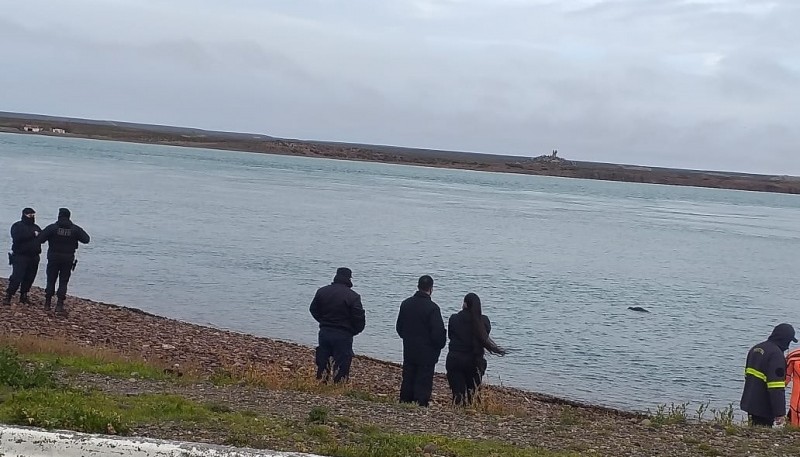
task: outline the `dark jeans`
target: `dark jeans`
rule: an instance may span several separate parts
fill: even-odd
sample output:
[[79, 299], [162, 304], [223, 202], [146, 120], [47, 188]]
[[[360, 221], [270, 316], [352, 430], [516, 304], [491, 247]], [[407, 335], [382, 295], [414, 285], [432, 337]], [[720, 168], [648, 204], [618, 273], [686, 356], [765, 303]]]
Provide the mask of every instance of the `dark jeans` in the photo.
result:
[[8, 287], [6, 292], [7, 296], [11, 297], [19, 290], [21, 295], [26, 295], [30, 290], [37, 274], [40, 260], [40, 255], [26, 255], [14, 254], [12, 260], [12, 274], [9, 280]]
[[330, 358], [333, 358], [333, 380], [337, 383], [348, 378], [353, 355], [353, 336], [348, 332], [342, 330], [326, 328], [321, 328], [318, 337], [318, 346], [316, 350], [317, 379], [325, 379], [326, 381], [330, 378], [331, 370]]
[[[52, 259], [48, 259], [48, 263], [46, 269], [47, 283], [45, 291], [47, 297], [51, 297], [55, 294], [60, 300], [64, 300], [66, 296], [68, 283], [71, 275], [72, 269], [73, 258], [56, 258]], [[58, 281], [59, 285], [57, 292], [55, 288], [56, 281]]]
[[482, 377], [485, 372], [487, 364], [485, 359], [481, 357], [476, 357], [473, 353], [457, 352], [449, 352], [446, 361], [446, 369], [448, 382], [452, 392], [453, 402], [458, 405], [466, 405], [472, 403], [475, 392], [481, 383]]
[[772, 427], [774, 423], [774, 418], [767, 418], [759, 416], [749, 415], [750, 425], [755, 426]]
[[400, 396], [400, 402], [415, 402], [421, 406], [428, 406], [431, 398], [433, 386], [433, 378], [435, 370], [435, 364], [422, 364], [405, 360], [402, 369], [402, 378]]

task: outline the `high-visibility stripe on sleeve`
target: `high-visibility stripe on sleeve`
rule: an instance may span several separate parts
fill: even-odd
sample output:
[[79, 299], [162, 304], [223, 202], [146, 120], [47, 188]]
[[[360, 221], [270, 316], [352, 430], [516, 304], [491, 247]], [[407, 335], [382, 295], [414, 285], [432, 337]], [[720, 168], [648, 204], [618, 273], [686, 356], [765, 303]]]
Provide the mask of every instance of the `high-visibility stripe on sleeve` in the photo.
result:
[[748, 367], [745, 371], [745, 375], [751, 375], [761, 380], [766, 383], [767, 381], [767, 377], [764, 373], [753, 368]]
[[781, 389], [785, 388], [785, 381], [774, 381], [770, 382], [767, 382], [767, 387], [768, 389], [781, 388]]

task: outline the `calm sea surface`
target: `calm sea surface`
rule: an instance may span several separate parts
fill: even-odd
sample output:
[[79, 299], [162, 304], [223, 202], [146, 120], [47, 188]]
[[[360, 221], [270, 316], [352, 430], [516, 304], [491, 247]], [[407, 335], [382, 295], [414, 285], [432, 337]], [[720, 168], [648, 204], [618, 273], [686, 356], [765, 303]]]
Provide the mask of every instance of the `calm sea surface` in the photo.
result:
[[[67, 206], [92, 237], [92, 244], [79, 248], [79, 262], [69, 293], [193, 322], [313, 345], [317, 328], [307, 309], [316, 288], [329, 283], [337, 266], [350, 266], [367, 312], [367, 329], [355, 341], [355, 352], [399, 362], [402, 345], [393, 328], [399, 302], [414, 292], [418, 275], [430, 274], [436, 279], [434, 297], [446, 318], [459, 310], [466, 292], [478, 293], [492, 322], [495, 341], [516, 350], [506, 358], [489, 358], [489, 381], [627, 409], [647, 409], [661, 403], [710, 401], [713, 407], [738, 406], [746, 348], [766, 338], [774, 325], [784, 320], [799, 325], [798, 279], [800, 260], [800, 196], [527, 176], [8, 134], [0, 136], [0, 244], [10, 246], [9, 228], [25, 205], [35, 207], [41, 227], [54, 220], [59, 206]], [[646, 306], [648, 314], [627, 311], [628, 306]], [[35, 284], [44, 287], [43, 266]], [[444, 371], [444, 353], [437, 370]]]

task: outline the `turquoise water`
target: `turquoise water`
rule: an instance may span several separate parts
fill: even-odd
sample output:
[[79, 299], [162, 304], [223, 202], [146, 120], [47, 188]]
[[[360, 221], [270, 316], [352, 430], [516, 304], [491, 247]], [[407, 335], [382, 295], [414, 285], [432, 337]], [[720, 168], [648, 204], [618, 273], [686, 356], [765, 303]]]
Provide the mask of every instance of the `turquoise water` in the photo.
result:
[[[52, 221], [59, 206], [68, 206], [93, 241], [79, 250], [79, 266], [70, 285], [70, 293], [198, 323], [313, 345], [317, 327], [307, 310], [316, 288], [331, 281], [336, 266], [350, 266], [367, 312], [367, 330], [354, 341], [357, 353], [398, 361], [402, 346], [393, 329], [399, 302], [414, 292], [417, 276], [430, 273], [436, 280], [434, 296], [446, 317], [458, 310], [467, 291], [480, 294], [497, 342], [515, 350], [509, 357], [489, 359], [489, 381], [616, 407], [642, 410], [660, 403], [712, 401], [712, 406], [738, 405], [747, 347], [766, 338], [773, 325], [784, 320], [800, 325], [797, 296], [800, 249], [800, 196], [477, 172], [9, 134], [0, 134], [0, 221], [11, 226], [24, 206], [36, 207], [40, 226]], [[0, 244], [10, 246], [7, 228], [2, 230]], [[648, 314], [628, 311], [627, 306], [644, 306]], [[44, 286], [43, 271], [35, 284]], [[444, 370], [444, 353], [437, 369]]]

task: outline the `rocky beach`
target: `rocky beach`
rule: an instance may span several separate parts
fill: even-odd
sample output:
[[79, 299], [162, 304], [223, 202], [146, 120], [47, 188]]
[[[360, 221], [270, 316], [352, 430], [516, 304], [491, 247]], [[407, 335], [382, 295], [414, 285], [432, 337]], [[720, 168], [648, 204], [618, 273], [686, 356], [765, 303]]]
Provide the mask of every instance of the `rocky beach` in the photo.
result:
[[[468, 455], [444, 449], [436, 451], [436, 437], [491, 443], [542, 450], [547, 455], [632, 455], [639, 456], [742, 455], [788, 456], [800, 453], [800, 434], [788, 429], [753, 429], [732, 422], [729, 411], [706, 411], [703, 421], [697, 421], [693, 405], [665, 405], [646, 414], [609, 409], [495, 385], [486, 386], [481, 405], [463, 409], [450, 406], [446, 380], [442, 374], [436, 374], [433, 405], [426, 409], [396, 403], [400, 381], [399, 365], [358, 355], [355, 359], [349, 386], [318, 386], [313, 379], [313, 349], [306, 346], [177, 321], [138, 310], [69, 296], [67, 317], [59, 317], [42, 310], [43, 292], [34, 287], [31, 306], [16, 304], [0, 309], [0, 334], [6, 343], [43, 348], [72, 348], [79, 351], [99, 351], [146, 363], [170, 375], [164, 379], [146, 379], [135, 375], [113, 376], [89, 372], [73, 372], [64, 379], [69, 386], [88, 387], [113, 395], [173, 394], [230, 411], [244, 411], [278, 419], [300, 422], [321, 409], [337, 419], [325, 424], [325, 434], [332, 433], [339, 444], [356, 439], [341, 428], [361, 423], [389, 433], [428, 437], [433, 447], [419, 450], [419, 455]], [[257, 440], [231, 440], [230, 432], [182, 422], [167, 421], [130, 428], [130, 435], [193, 440], [221, 444], [237, 443], [280, 450], [320, 450], [321, 444], [299, 438], [283, 439], [264, 434]]]

